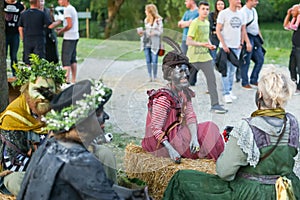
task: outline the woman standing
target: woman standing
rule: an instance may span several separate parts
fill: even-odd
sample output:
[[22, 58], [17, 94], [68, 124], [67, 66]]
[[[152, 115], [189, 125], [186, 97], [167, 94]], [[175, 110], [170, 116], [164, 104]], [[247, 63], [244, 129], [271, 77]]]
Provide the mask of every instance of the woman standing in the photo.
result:
[[208, 19], [210, 23], [210, 33], [209, 38], [212, 44], [216, 46], [216, 49], [212, 50], [209, 50], [215, 64], [216, 59], [217, 49], [219, 45], [219, 40], [216, 34], [216, 29], [217, 19], [218, 15], [221, 10], [225, 9], [225, 4], [224, 0], [217, 0], [215, 3], [215, 11], [210, 13], [209, 14]]
[[143, 37], [141, 37], [141, 46], [144, 50], [148, 72], [150, 82], [157, 79], [157, 70], [158, 56], [158, 52], [160, 45], [160, 37], [163, 32], [163, 22], [162, 18], [158, 13], [157, 7], [153, 4], [150, 4], [146, 5], [145, 10], [146, 17], [144, 21], [145, 25], [145, 30], [138, 31], [138, 34]]

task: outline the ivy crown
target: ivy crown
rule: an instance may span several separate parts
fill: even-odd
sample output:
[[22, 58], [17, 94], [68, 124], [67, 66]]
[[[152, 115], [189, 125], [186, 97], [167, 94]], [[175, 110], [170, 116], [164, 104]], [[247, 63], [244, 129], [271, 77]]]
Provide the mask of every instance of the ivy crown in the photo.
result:
[[53, 79], [56, 85], [60, 85], [59, 86], [65, 82], [65, 77], [66, 71], [62, 69], [62, 67], [58, 64], [53, 63], [55, 62], [50, 62], [45, 59], [41, 58], [39, 58], [39, 56], [35, 54], [30, 54], [30, 64], [29, 66], [22, 62], [19, 62], [17, 65], [16, 62], [13, 66], [16, 72], [16, 74], [17, 80], [13, 83], [14, 87], [15, 85], [20, 86], [25, 84], [28, 82], [35, 82], [35, 80], [39, 77], [41, 77], [45, 79]]

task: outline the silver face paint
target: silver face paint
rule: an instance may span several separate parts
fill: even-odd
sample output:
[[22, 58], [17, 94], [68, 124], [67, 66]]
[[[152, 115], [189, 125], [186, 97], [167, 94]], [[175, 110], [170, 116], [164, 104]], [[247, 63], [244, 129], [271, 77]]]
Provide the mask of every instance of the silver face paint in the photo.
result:
[[190, 86], [189, 85], [188, 78], [189, 72], [188, 68], [184, 65], [180, 65], [182, 66], [176, 66], [172, 73], [172, 82], [177, 89], [183, 89]]

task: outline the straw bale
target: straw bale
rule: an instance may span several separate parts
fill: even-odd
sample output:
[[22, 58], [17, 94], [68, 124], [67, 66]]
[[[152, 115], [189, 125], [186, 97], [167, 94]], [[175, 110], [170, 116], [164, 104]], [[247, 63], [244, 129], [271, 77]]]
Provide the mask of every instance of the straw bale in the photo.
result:
[[16, 200], [16, 197], [11, 195], [7, 195], [0, 193], [0, 200]]
[[146, 182], [149, 187], [149, 191], [152, 196], [156, 199], [161, 199], [164, 191], [169, 181], [176, 171], [186, 169], [190, 169], [208, 173], [212, 174], [216, 174], [215, 165], [215, 161], [207, 159], [197, 159], [195, 160], [183, 158], [180, 164], [175, 163], [169, 158], [160, 157], [156, 157], [146, 152], [139, 146], [132, 144], [127, 145], [125, 150], [124, 165], [126, 173], [129, 178], [138, 178]]

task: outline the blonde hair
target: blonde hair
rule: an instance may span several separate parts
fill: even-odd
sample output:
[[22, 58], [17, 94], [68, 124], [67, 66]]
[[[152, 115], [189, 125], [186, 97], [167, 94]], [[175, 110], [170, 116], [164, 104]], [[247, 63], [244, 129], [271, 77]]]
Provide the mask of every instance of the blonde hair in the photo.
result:
[[155, 19], [162, 19], [162, 18], [158, 13], [157, 7], [153, 4], [149, 4], [145, 6], [145, 10], [149, 13], [146, 17], [145, 19], [146, 23], [150, 23], [152, 25], [154, 23]]
[[282, 109], [290, 98], [291, 98], [295, 91], [296, 87], [295, 83], [292, 81], [287, 71], [282, 69], [283, 68], [278, 68], [271, 66], [273, 67], [269, 67], [263, 68], [260, 74], [260, 79], [258, 83], [258, 91], [262, 93], [262, 96], [266, 107], [271, 108], [276, 108], [281, 107]]

